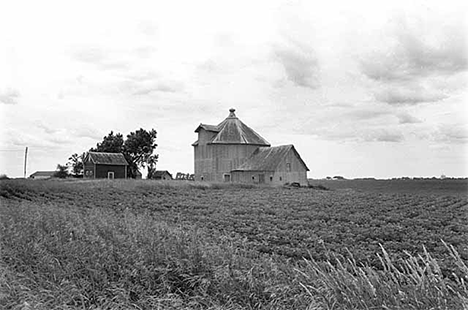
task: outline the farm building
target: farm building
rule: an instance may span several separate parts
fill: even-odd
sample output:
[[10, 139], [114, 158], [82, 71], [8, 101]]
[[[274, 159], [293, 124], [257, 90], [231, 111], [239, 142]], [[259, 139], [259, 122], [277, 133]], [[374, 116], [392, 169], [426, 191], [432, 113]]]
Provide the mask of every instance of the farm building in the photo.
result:
[[29, 178], [34, 179], [48, 179], [54, 177], [54, 173], [55, 175], [56, 171], [37, 171], [29, 176], [31, 177]]
[[154, 173], [153, 179], [158, 180], [172, 180], [173, 178], [171, 174], [166, 170], [156, 170]]
[[85, 156], [83, 160], [84, 174], [84, 178], [106, 178], [110, 179], [119, 178], [127, 179], [127, 170], [128, 164], [123, 154], [119, 153], [90, 152], [89, 152]]
[[265, 139], [237, 118], [234, 109], [230, 109], [230, 115], [217, 126], [213, 125], [200, 124], [195, 131], [198, 135], [198, 140], [192, 144], [194, 148], [195, 181], [273, 184], [282, 184], [296, 182], [307, 186], [307, 174], [308, 168], [293, 145], [288, 145], [272, 147]]

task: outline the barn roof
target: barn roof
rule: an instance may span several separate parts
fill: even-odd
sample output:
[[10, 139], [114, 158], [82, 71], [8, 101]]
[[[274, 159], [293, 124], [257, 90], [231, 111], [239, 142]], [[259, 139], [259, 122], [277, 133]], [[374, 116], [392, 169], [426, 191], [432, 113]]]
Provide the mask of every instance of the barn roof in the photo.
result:
[[51, 177], [57, 172], [55, 171], [38, 171], [34, 172], [34, 173], [29, 176], [31, 177]]
[[[239, 120], [235, 114], [235, 109], [229, 109], [230, 113], [228, 117], [222, 122], [216, 126], [203, 124], [200, 124], [194, 132], [199, 132], [201, 128], [205, 129], [205, 130], [217, 133], [209, 143], [210, 144], [249, 144], [263, 146], [270, 146], [270, 144], [262, 137], [252, 129]], [[193, 145], [197, 145], [196, 141]]]
[[202, 128], [205, 130], [214, 132], [218, 132], [220, 131], [218, 127], [219, 126], [204, 124], [201, 123], [197, 128], [195, 131], [195, 132], [199, 132], [201, 127]]
[[128, 165], [127, 161], [122, 153], [115, 153], [95, 152], [88, 152], [89, 159], [95, 164], [114, 165]]
[[154, 173], [154, 177], [161, 177], [166, 173], [170, 175], [172, 179], [172, 174], [168, 172], [170, 171], [165, 170], [156, 170]]
[[232, 171], [275, 171], [277, 167], [286, 155], [292, 150], [298, 158], [301, 163], [303, 164], [307, 171], [309, 171], [307, 166], [302, 159], [299, 154], [296, 150], [293, 145], [282, 145], [284, 146], [268, 147], [260, 147], [248, 158], [246, 162], [237, 168]]

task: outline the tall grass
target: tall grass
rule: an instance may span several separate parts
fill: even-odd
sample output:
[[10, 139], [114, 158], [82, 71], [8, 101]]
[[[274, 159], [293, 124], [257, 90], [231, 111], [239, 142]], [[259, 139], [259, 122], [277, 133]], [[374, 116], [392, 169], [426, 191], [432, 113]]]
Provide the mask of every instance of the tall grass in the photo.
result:
[[296, 301], [288, 300], [284, 292], [292, 291], [288, 283], [290, 277], [275, 262], [244, 251], [236, 242], [225, 237], [204, 235], [195, 228], [170, 227], [152, 218], [147, 214], [134, 214], [129, 211], [119, 213], [101, 209], [81, 210], [65, 209], [52, 205], [38, 205], [22, 202], [0, 207], [0, 239], [2, 248], [0, 264], [3, 274], [0, 286], [5, 293], [1, 294], [0, 307], [14, 308], [20, 305], [29, 305], [35, 309], [69, 308], [84, 309], [116, 309], [201, 308], [226, 309], [237, 308], [254, 309], [269, 305], [280, 305], [285, 308], [299, 306]]
[[305, 266], [302, 270], [297, 270], [301, 276], [300, 283], [310, 296], [314, 296], [325, 309], [468, 309], [468, 290], [465, 282], [468, 278], [468, 268], [453, 247], [446, 245], [453, 262], [458, 265], [460, 274], [453, 276], [452, 280], [443, 277], [441, 270], [437, 261], [424, 248], [424, 255], [415, 256], [408, 254], [407, 258], [397, 263], [390, 258], [386, 250], [382, 247], [382, 255], [377, 254], [383, 266], [383, 270], [377, 270], [369, 266], [359, 265], [354, 260], [336, 256], [328, 262], [306, 261]]

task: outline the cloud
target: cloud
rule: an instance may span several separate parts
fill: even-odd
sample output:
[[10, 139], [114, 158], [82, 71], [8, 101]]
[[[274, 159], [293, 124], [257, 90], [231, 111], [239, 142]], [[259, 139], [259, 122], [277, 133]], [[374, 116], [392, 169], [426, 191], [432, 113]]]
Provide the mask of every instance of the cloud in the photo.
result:
[[1, 92], [0, 93], [0, 103], [9, 104], [17, 104], [19, 100], [20, 96], [20, 94], [18, 90], [10, 88], [8, 88]]
[[103, 70], [128, 69], [130, 66], [129, 60], [125, 58], [125, 55], [120, 51], [114, 50], [110, 50], [95, 46], [80, 47], [73, 51], [72, 52], [72, 58], [78, 61], [94, 65]]
[[366, 128], [361, 128], [354, 126], [335, 126], [331, 125], [327, 127], [317, 128], [310, 131], [309, 133], [323, 139], [332, 141], [351, 142], [401, 142], [405, 140], [404, 135], [398, 130], [390, 128], [374, 128], [370, 127]]
[[390, 113], [392, 112], [387, 110], [376, 108], [355, 108], [353, 109], [348, 111], [344, 113], [343, 114], [343, 119], [360, 121], [369, 120], [392, 114]]
[[146, 46], [141, 46], [134, 49], [133, 50], [133, 54], [140, 58], [149, 58], [158, 50], [153, 46], [148, 45]]
[[464, 78], [459, 74], [468, 71], [468, 53], [465, 34], [459, 29], [463, 27], [440, 27], [436, 31], [423, 25], [409, 27], [407, 21], [403, 19], [391, 35], [382, 39], [382, 50], [369, 54], [360, 60], [361, 72], [374, 83], [373, 93], [377, 100], [390, 104], [396, 104], [413, 105], [426, 102], [439, 102], [449, 97], [465, 84], [459, 81]]
[[280, 62], [284, 69], [288, 80], [299, 86], [314, 89], [318, 88], [320, 86], [319, 79], [319, 66], [317, 58], [313, 49], [298, 43], [293, 43], [286, 47], [275, 46], [273, 51], [276, 58]]
[[156, 36], [158, 33], [158, 25], [153, 22], [153, 21], [146, 20], [139, 23], [138, 26], [139, 31], [143, 34], [150, 37]]
[[400, 124], [413, 124], [420, 123], [423, 122], [419, 119], [407, 113], [401, 113], [396, 115]]
[[71, 130], [71, 134], [75, 137], [80, 138], [88, 138], [96, 140], [100, 140], [102, 139], [102, 135], [98, 133], [96, 129], [91, 128], [82, 126], [83, 127], [81, 127]]
[[405, 140], [404, 136], [401, 132], [388, 130], [389, 129], [379, 129], [381, 130], [372, 131], [364, 135], [364, 140], [366, 141], [389, 142], [401, 142]]
[[140, 88], [133, 92], [133, 95], [147, 95], [154, 92], [158, 92], [175, 93], [183, 91], [184, 87], [184, 83], [177, 81], [164, 81], [166, 82], [162, 82], [152, 83], [152, 85], [143, 86], [139, 87]]
[[455, 144], [464, 143], [468, 143], [468, 124], [445, 124], [440, 126], [434, 133], [433, 137], [436, 141], [450, 143], [457, 143]]
[[362, 70], [365, 75], [371, 79], [386, 82], [411, 80], [432, 75], [449, 75], [454, 74], [468, 70], [468, 53], [466, 45], [466, 39], [463, 33], [454, 29], [449, 30], [440, 37], [436, 39], [436, 43], [430, 43], [425, 41], [423, 35], [422, 37], [409, 29], [400, 29], [396, 35], [396, 43], [394, 47], [384, 53], [377, 53], [368, 58], [361, 61]]
[[79, 61], [94, 64], [100, 64], [104, 62], [108, 56], [108, 52], [107, 52], [103, 49], [96, 47], [89, 47], [85, 48], [80, 48], [77, 50], [73, 52], [73, 58]]
[[36, 127], [40, 128], [41, 129], [46, 133], [51, 135], [54, 134], [58, 133], [60, 130], [46, 125], [41, 121], [40, 121], [36, 123]]
[[430, 90], [424, 87], [416, 86], [402, 86], [396, 86], [385, 88], [380, 91], [376, 91], [374, 95], [377, 100], [391, 104], [416, 104], [426, 102], [437, 102], [447, 98], [448, 94], [444, 94], [442, 90], [438, 90], [436, 89]]

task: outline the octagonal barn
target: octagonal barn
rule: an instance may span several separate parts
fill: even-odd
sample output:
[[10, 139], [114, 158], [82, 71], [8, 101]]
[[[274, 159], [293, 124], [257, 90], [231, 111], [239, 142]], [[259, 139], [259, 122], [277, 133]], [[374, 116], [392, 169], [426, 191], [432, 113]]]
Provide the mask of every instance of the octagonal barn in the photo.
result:
[[299, 183], [307, 186], [307, 174], [308, 168], [293, 145], [289, 145], [273, 147], [260, 135], [241, 121], [235, 114], [235, 110], [230, 108], [228, 117], [218, 125], [200, 124], [195, 131], [198, 135], [198, 140], [192, 144], [194, 148], [194, 157], [195, 181], [272, 184]]

